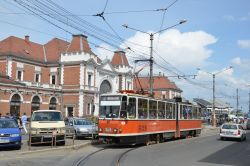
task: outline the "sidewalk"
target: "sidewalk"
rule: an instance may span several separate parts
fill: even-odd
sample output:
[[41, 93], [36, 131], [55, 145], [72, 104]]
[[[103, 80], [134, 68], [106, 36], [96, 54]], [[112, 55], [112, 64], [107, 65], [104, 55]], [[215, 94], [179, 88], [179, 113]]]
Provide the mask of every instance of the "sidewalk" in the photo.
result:
[[202, 129], [201, 133], [202, 135], [211, 134], [209, 133], [214, 134], [219, 133], [219, 131], [220, 127], [216, 127], [209, 125], [202, 125]]

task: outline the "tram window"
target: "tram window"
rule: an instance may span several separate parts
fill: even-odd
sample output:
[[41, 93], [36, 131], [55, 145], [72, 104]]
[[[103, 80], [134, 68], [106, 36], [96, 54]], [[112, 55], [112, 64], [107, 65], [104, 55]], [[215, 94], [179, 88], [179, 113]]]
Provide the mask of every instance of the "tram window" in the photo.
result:
[[180, 106], [180, 119], [184, 119], [183, 114], [183, 107], [185, 106], [181, 105]]
[[163, 102], [158, 102], [158, 119], [165, 119], [165, 103]]
[[127, 96], [123, 96], [122, 98], [122, 102], [121, 109], [122, 111], [126, 110], [127, 104]]
[[127, 107], [127, 96], [122, 96], [122, 101], [121, 106], [120, 117], [123, 118], [127, 118], [127, 109], [126, 111]]
[[187, 113], [188, 117], [187, 115], [187, 119], [192, 119], [192, 116], [193, 110], [191, 106], [186, 107], [188, 108]]
[[148, 115], [148, 100], [144, 99], [138, 99], [138, 118], [141, 119], [147, 119]]
[[152, 119], [156, 119], [157, 117], [157, 102], [155, 101], [149, 100], [149, 118]]
[[197, 115], [197, 119], [201, 119], [201, 109], [202, 108], [198, 107]]
[[128, 116], [129, 119], [135, 119], [136, 117], [136, 98], [129, 98], [129, 103], [127, 108]]
[[118, 118], [120, 106], [101, 106], [100, 109], [100, 118], [106, 118], [104, 117], [109, 118]]
[[172, 104], [173, 108], [173, 115], [172, 119], [176, 119], [176, 104]]
[[173, 104], [171, 103], [167, 103], [166, 106], [166, 119], [172, 119], [173, 118], [172, 115], [174, 109], [173, 108]]
[[189, 113], [188, 108], [185, 104], [183, 107], [183, 118], [186, 119], [188, 118], [188, 111]]
[[198, 112], [198, 107], [193, 107], [193, 119], [197, 119], [197, 112], [198, 114], [197, 110]]

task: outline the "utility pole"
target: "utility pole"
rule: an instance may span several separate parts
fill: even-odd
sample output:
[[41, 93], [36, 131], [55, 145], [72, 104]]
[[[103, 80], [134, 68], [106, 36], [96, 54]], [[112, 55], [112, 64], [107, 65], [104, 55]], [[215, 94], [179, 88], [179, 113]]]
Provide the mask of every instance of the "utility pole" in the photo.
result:
[[142, 33], [148, 34], [150, 37], [150, 57], [149, 59], [141, 60], [137, 60], [134, 62], [143, 61], [149, 61], [150, 63], [150, 82], [149, 80], [150, 88], [150, 96], [153, 97], [153, 45], [154, 35], [157, 34], [158, 34], [169, 29], [179, 25], [187, 22], [187, 20], [180, 20], [182, 21], [178, 21], [180, 22], [174, 25], [163, 29], [154, 33], [150, 33], [134, 28], [130, 27], [126, 24], [122, 25], [124, 27], [132, 30], [141, 32]]
[[237, 120], [238, 122], [238, 113], [239, 109], [238, 111], [239, 107], [238, 109], [239, 105], [239, 101], [238, 98], [239, 100], [238, 92], [238, 88], [236, 89], [237, 95], [237, 99], [236, 97], [237, 101], [236, 106], [237, 104], [236, 108], [237, 106], [236, 110], [236, 114]]
[[250, 92], [249, 94], [249, 114], [250, 112]]
[[150, 35], [150, 96], [153, 97], [153, 81], [154, 83], [153, 76], [153, 41], [154, 35], [152, 32]]
[[212, 74], [213, 78], [213, 98], [212, 109], [212, 113], [213, 117], [212, 118], [213, 126], [216, 126], [216, 121], [215, 106], [215, 74]]
[[[226, 68], [225, 69], [220, 71], [216, 73], [212, 73], [205, 71], [204, 72], [209, 74], [212, 75], [213, 83], [213, 94], [212, 109], [212, 124], [215, 128], [216, 126], [216, 121], [215, 106], [215, 77], [216, 75], [221, 73], [227, 70], [232, 69], [232, 66], [230, 66]], [[204, 71], [199, 68], [196, 70], [199, 70]]]

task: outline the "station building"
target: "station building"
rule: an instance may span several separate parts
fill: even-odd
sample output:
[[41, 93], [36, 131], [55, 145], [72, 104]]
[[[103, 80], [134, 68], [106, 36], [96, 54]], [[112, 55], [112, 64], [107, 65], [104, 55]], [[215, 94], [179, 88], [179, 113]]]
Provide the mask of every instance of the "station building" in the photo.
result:
[[65, 116], [85, 116], [92, 115], [97, 116], [99, 111], [99, 96], [104, 93], [114, 93], [120, 90], [133, 90], [133, 81], [132, 68], [129, 64], [124, 51], [115, 51], [112, 60], [101, 60], [97, 55], [93, 53], [85, 36], [81, 34], [78, 35], [73, 35], [71, 42], [55, 38], [44, 44], [37, 43], [30, 41], [29, 36], [22, 38], [12, 36], [0, 41], [0, 113], [3, 115], [7, 113], [14, 114], [18, 116], [24, 113], [31, 115], [32, 111], [39, 109], [57, 109], [62, 111]]

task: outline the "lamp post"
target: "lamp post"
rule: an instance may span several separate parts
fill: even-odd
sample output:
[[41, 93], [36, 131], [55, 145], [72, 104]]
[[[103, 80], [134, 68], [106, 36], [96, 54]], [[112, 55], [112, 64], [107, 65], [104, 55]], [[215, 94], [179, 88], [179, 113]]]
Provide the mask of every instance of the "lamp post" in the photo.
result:
[[[150, 37], [150, 57], [147, 61], [151, 62], [150, 63], [150, 96], [153, 97], [153, 45], [154, 35], [162, 32], [167, 30], [184, 23], [188, 21], [186, 20], [180, 20], [182, 21], [178, 21], [180, 22], [174, 25], [163, 29], [153, 33], [149, 33], [135, 28], [130, 27], [126, 24], [122, 25], [124, 27], [132, 30], [141, 32], [142, 33], [148, 34]], [[145, 61], [144, 59], [143, 61]]]
[[212, 110], [212, 124], [215, 128], [216, 126], [216, 121], [215, 106], [215, 76], [227, 70], [232, 69], [232, 66], [230, 66], [226, 68], [225, 69], [215, 73], [211, 73], [206, 71], [204, 71], [199, 68], [197, 69], [199, 70], [209, 74], [212, 75], [213, 83], [213, 95]]

